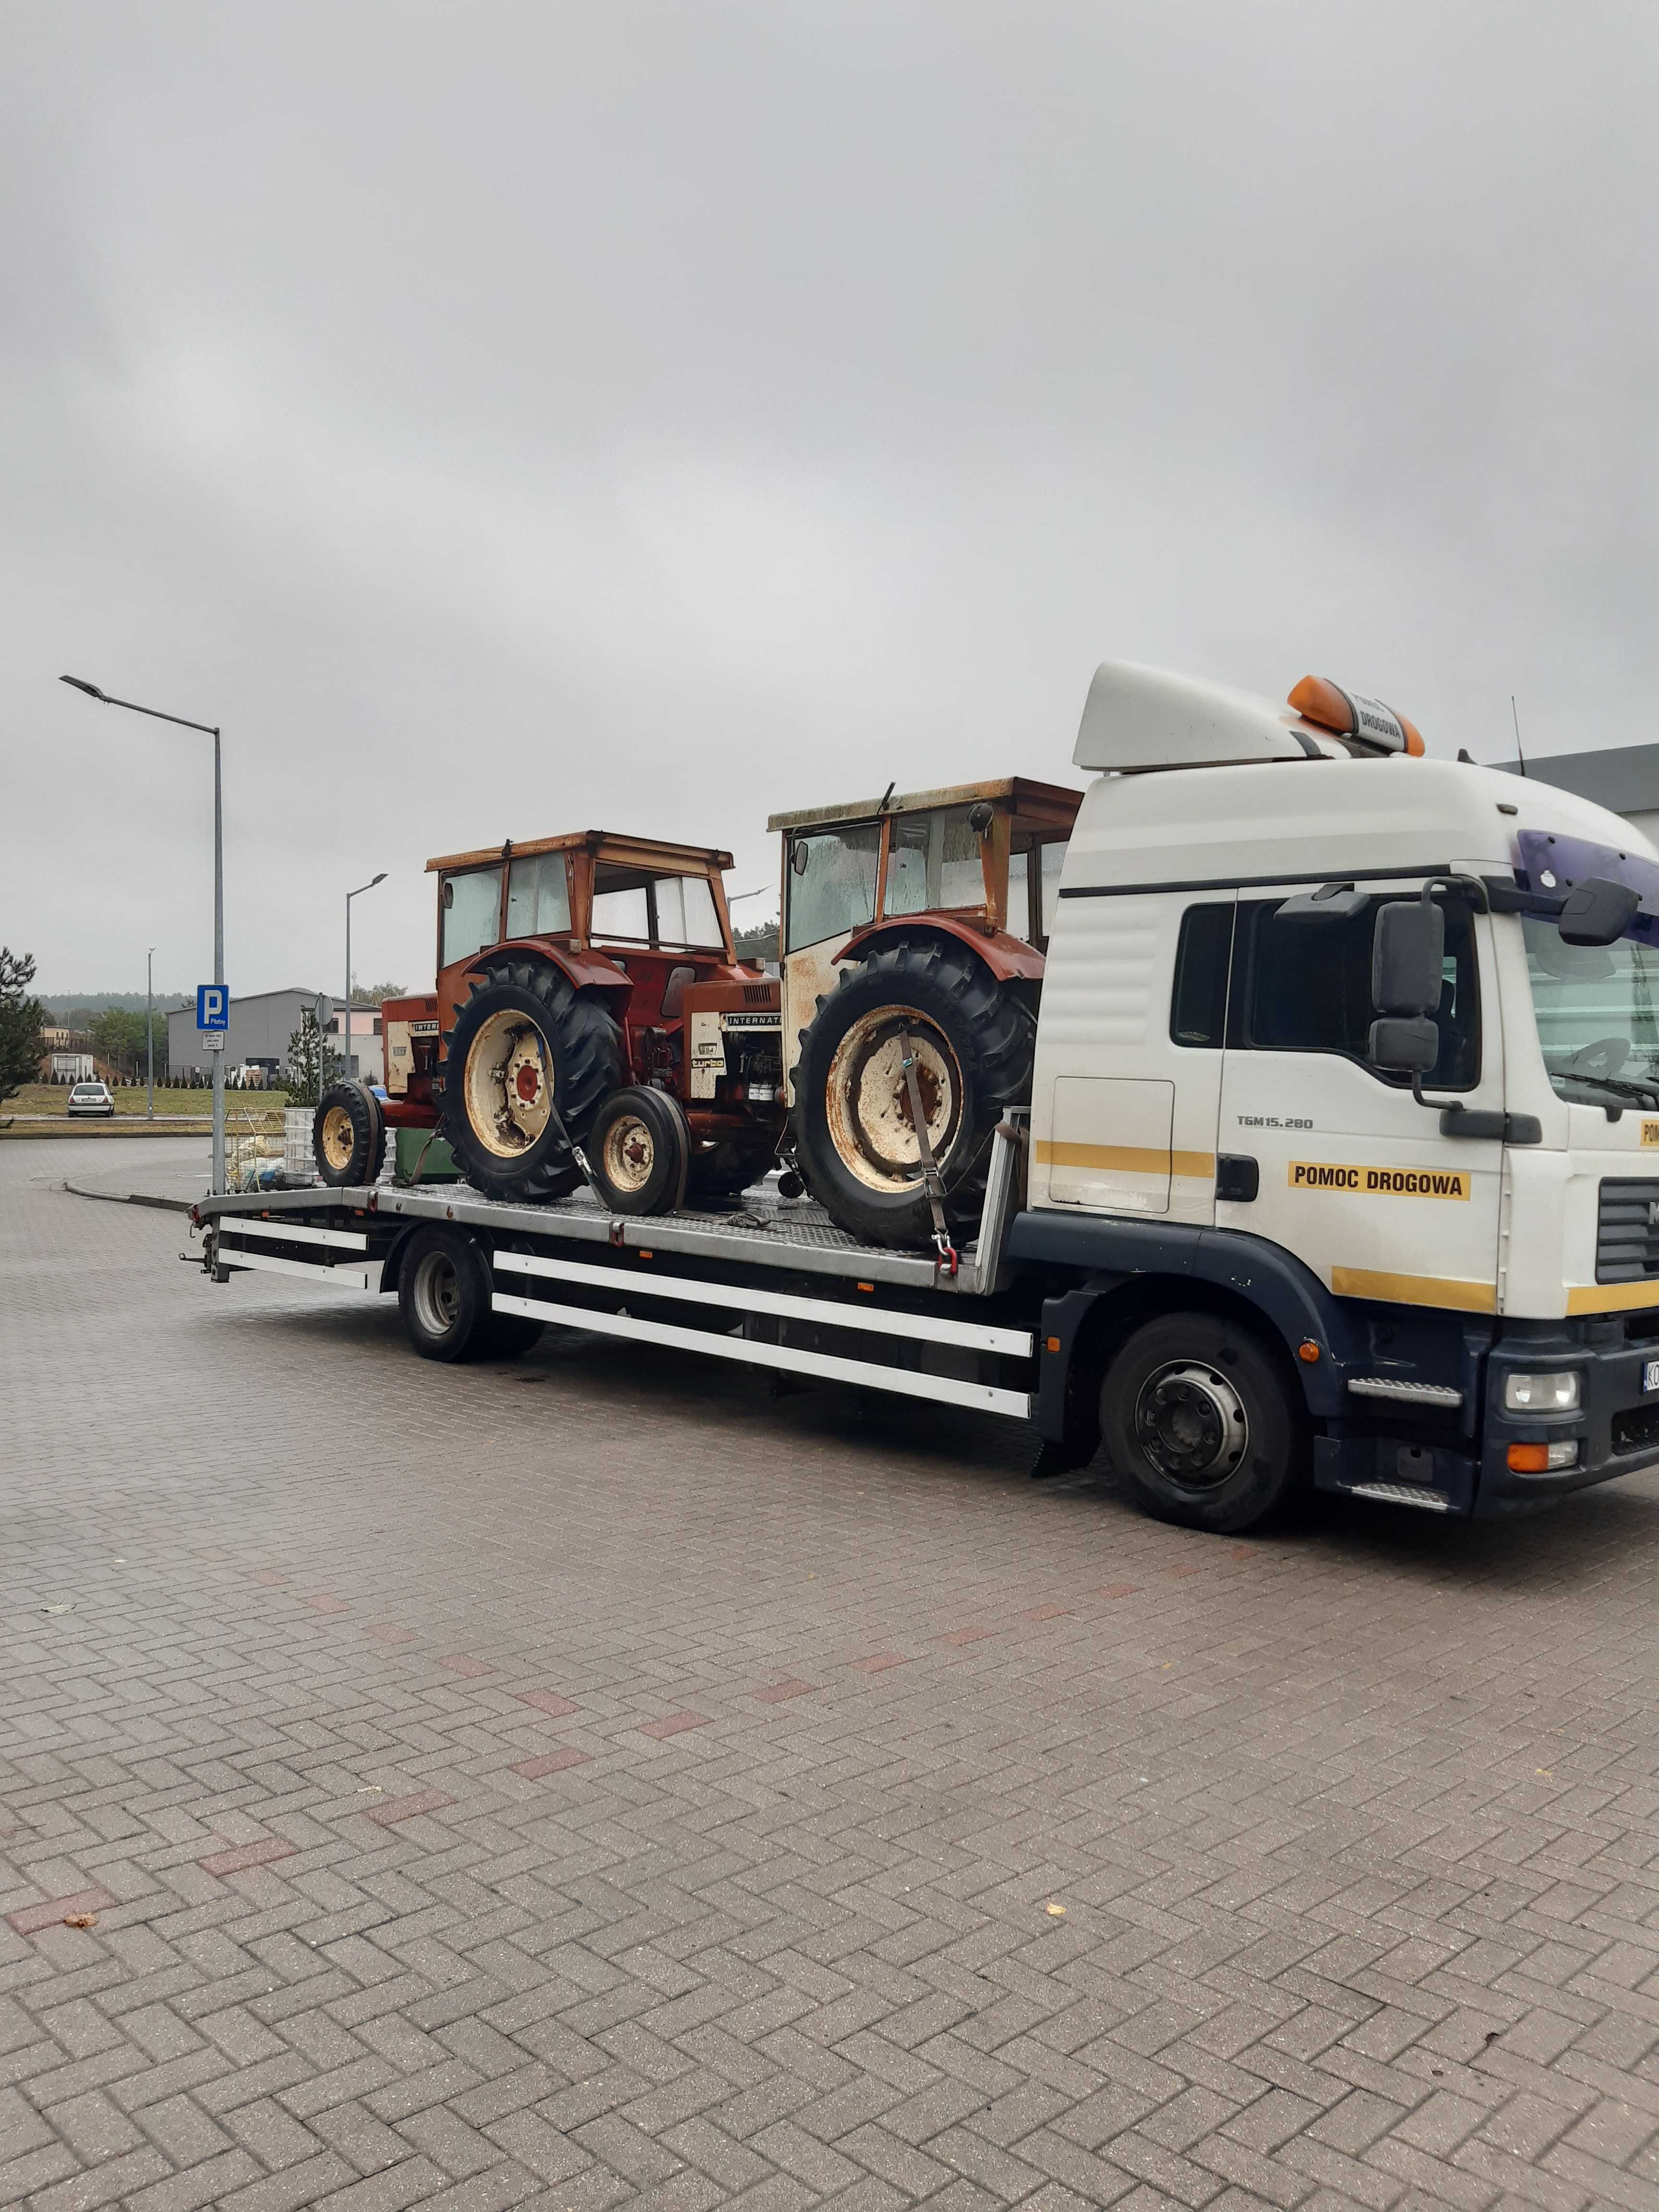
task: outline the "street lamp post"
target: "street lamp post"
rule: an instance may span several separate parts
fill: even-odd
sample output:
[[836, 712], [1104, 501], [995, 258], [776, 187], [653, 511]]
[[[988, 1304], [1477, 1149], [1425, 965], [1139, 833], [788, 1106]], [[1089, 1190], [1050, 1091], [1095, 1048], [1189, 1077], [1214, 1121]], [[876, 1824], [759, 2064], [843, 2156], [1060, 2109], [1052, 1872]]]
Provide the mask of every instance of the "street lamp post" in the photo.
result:
[[146, 1030], [147, 1087], [147, 1119], [154, 1121], [153, 989], [153, 954], [155, 946], [147, 949], [147, 1011]]
[[381, 872], [368, 883], [347, 894], [345, 900], [345, 938], [346, 988], [344, 1008], [343, 1016], [343, 1079], [349, 1079], [352, 1073], [351, 1055], [352, 973], [350, 939], [352, 900], [386, 880], [386, 872]]
[[[224, 983], [222, 830], [221, 732], [219, 726], [205, 725], [112, 696], [87, 680], [65, 675], [59, 679], [96, 700], [212, 736], [214, 750], [214, 982], [222, 989]], [[224, 1054], [222, 1049], [214, 1053], [211, 1181], [214, 1196], [223, 1194], [226, 1190]]]

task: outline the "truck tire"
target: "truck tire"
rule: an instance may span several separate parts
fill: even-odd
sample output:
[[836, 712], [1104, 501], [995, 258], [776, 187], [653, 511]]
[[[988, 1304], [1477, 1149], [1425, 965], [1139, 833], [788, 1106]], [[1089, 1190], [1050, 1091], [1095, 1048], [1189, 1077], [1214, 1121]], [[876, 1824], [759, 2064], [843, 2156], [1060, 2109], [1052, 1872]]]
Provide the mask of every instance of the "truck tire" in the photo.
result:
[[636, 1085], [615, 1091], [603, 1100], [593, 1116], [585, 1147], [596, 1183], [605, 1203], [620, 1214], [645, 1215], [678, 1209], [684, 1196], [690, 1139], [684, 1111], [672, 1096], [648, 1085]]
[[445, 1040], [441, 1127], [466, 1181], [487, 1196], [526, 1203], [547, 1203], [577, 1188], [583, 1180], [553, 1120], [550, 1103], [554, 1101], [572, 1140], [584, 1144], [599, 1104], [623, 1080], [620, 1028], [600, 998], [577, 992], [562, 972], [548, 963], [497, 961], [486, 965]]
[[376, 1182], [384, 1165], [387, 1134], [379, 1100], [367, 1085], [353, 1080], [334, 1084], [325, 1091], [313, 1116], [313, 1155], [321, 1182], [333, 1188], [362, 1187]]
[[1107, 1454], [1143, 1509], [1158, 1518], [1216, 1533], [1235, 1533], [1257, 1526], [1279, 1512], [1304, 1483], [1310, 1451], [1305, 1413], [1271, 1351], [1251, 1330], [1226, 1317], [1202, 1311], [1167, 1314], [1144, 1325], [1121, 1346], [1105, 1373], [1101, 1395], [1101, 1431]]
[[973, 1224], [983, 1199], [994, 1129], [1006, 1109], [1029, 1101], [1036, 1027], [1027, 1009], [967, 946], [929, 939], [888, 944], [860, 964], [842, 969], [836, 991], [819, 1000], [814, 1019], [804, 1032], [794, 1078], [796, 1158], [811, 1191], [842, 1228], [863, 1242], [924, 1248], [933, 1239], [933, 1217], [922, 1184], [899, 1037], [908, 1031], [919, 1057], [918, 1077], [933, 1155], [940, 1170], [947, 1219], [953, 1231]]
[[471, 1237], [453, 1229], [432, 1225], [415, 1231], [403, 1256], [398, 1281], [399, 1310], [412, 1347], [422, 1357], [453, 1364], [481, 1358], [515, 1357], [532, 1347], [542, 1334], [543, 1324], [527, 1316], [495, 1314], [491, 1304], [493, 1278], [489, 1256]]
[[696, 1206], [717, 1206], [735, 1200], [769, 1173], [777, 1150], [775, 1133], [765, 1132], [751, 1139], [731, 1138], [715, 1144], [691, 1157], [687, 1182], [687, 1201]]

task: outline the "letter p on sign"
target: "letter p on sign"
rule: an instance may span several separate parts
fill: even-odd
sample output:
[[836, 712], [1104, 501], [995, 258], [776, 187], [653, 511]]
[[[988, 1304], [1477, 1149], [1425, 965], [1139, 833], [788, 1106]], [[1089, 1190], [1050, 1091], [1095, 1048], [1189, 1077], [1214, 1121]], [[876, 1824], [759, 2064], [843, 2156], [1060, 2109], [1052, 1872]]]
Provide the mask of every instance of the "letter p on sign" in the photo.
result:
[[199, 1031], [223, 1030], [228, 1029], [228, 986], [217, 984], [198, 985], [197, 995], [197, 1025]]

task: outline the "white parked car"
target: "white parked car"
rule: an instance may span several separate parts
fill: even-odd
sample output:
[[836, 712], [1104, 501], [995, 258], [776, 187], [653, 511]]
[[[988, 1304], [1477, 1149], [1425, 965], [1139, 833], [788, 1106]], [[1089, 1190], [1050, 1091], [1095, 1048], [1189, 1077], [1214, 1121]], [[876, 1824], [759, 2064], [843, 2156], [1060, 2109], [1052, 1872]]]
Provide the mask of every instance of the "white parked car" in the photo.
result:
[[116, 1107], [112, 1093], [103, 1081], [82, 1081], [73, 1085], [67, 1103], [67, 1113], [70, 1115], [115, 1115]]

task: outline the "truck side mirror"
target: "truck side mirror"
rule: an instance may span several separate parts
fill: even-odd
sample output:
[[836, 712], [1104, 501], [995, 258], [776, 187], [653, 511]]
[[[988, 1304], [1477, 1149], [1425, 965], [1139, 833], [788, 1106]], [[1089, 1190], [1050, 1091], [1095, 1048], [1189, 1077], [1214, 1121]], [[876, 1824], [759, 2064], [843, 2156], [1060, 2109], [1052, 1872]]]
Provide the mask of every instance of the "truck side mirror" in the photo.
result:
[[1385, 1071], [1420, 1076], [1428, 1074], [1435, 1066], [1440, 1049], [1439, 1032], [1434, 1022], [1423, 1016], [1382, 1018], [1370, 1026], [1366, 1055], [1370, 1064]]
[[1444, 946], [1444, 917], [1442, 909], [1428, 899], [1387, 903], [1377, 913], [1372, 947], [1371, 997], [1378, 1015], [1414, 1017], [1428, 1015], [1438, 1008], [1442, 994]]
[[1639, 908], [1638, 893], [1608, 879], [1590, 878], [1576, 886], [1567, 896], [1558, 924], [1560, 938], [1568, 945], [1580, 946], [1606, 946], [1615, 943], [1624, 933]]

